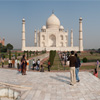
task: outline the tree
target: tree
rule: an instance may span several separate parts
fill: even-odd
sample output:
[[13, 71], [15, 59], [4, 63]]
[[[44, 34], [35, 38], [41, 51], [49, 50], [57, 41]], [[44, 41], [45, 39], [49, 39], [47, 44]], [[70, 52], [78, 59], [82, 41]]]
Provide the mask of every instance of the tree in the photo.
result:
[[11, 61], [11, 51], [9, 51], [9, 58]]
[[15, 53], [15, 59], [17, 59], [17, 50]]
[[7, 46], [7, 50], [12, 50], [13, 48], [13, 44], [12, 46], [9, 42], [6, 46]]
[[0, 52], [7, 52], [7, 47], [2, 45], [0, 42]]

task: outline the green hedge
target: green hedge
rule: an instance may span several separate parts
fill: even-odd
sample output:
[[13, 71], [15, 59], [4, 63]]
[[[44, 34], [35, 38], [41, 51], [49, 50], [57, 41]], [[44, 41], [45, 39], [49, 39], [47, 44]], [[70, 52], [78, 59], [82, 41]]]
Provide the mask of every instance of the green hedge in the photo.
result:
[[52, 67], [54, 60], [56, 54], [56, 50], [54, 51], [52, 50], [50, 51], [49, 60], [51, 64]]

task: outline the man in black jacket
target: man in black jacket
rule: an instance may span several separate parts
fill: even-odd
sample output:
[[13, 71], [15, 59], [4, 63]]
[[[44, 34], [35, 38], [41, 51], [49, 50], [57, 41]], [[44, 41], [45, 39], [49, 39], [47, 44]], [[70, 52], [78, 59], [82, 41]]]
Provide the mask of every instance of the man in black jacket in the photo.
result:
[[76, 58], [74, 54], [74, 51], [71, 51], [71, 55], [68, 59], [70, 62], [70, 73], [71, 81], [70, 85], [74, 85], [76, 82], [75, 67], [75, 63], [77, 62]]

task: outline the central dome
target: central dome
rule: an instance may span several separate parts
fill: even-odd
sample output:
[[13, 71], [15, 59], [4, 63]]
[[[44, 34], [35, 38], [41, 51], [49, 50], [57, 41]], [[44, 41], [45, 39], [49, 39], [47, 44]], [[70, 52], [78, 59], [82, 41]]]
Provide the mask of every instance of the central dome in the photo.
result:
[[46, 27], [49, 28], [59, 29], [60, 25], [60, 22], [58, 18], [53, 14], [47, 19], [46, 23]]

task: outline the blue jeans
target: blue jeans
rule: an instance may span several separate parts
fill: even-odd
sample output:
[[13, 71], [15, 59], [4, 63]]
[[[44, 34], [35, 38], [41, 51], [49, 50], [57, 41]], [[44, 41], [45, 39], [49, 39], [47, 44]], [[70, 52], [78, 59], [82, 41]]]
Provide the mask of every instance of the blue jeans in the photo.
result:
[[79, 68], [75, 68], [76, 78], [76, 80], [79, 80], [78, 72], [79, 74]]

